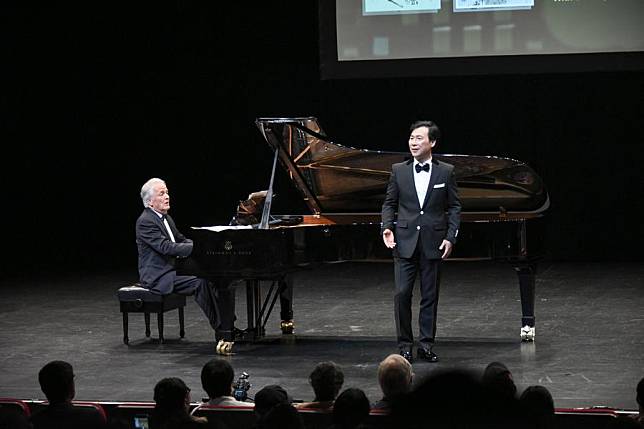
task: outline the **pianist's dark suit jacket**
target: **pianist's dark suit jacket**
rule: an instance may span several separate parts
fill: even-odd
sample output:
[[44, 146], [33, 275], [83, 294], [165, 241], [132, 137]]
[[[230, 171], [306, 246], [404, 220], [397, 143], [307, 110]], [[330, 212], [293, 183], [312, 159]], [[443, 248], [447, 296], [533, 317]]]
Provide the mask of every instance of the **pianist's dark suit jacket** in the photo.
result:
[[[411, 258], [420, 238], [424, 253], [431, 259], [440, 259], [442, 254], [439, 247], [444, 238], [455, 244], [460, 222], [460, 211], [461, 207], [458, 195], [453, 165], [436, 160], [433, 156], [432, 161], [432, 171], [428, 189], [422, 208], [419, 203], [414, 180], [413, 159], [392, 165], [392, 172], [382, 210], [383, 230], [388, 228], [394, 232], [394, 239], [396, 243], [393, 253], [394, 257]], [[398, 212], [396, 223], [394, 215]]]
[[155, 290], [162, 294], [172, 293], [176, 275], [175, 262], [177, 257], [186, 257], [190, 255], [193, 249], [193, 242], [180, 233], [171, 217], [166, 215], [176, 242], [172, 242], [160, 217], [150, 208], [145, 208], [136, 223], [136, 239], [138, 250], [138, 265], [140, 281], [144, 287]]

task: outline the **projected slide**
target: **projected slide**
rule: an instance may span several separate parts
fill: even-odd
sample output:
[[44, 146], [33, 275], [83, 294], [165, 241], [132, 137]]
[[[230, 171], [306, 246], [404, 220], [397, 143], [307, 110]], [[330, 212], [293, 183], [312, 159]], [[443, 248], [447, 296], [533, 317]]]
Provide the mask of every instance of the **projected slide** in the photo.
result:
[[534, 0], [453, 0], [453, 8], [454, 12], [490, 11], [513, 10], [520, 10], [531, 9], [534, 5]]
[[644, 0], [373, 0], [335, 0], [335, 17], [337, 44], [334, 48], [338, 61], [382, 60], [520, 55], [604, 53], [621, 52], [644, 52]]
[[441, 4], [441, 0], [363, 0], [363, 16], [376, 15], [389, 15], [413, 13], [436, 13], [440, 8]]

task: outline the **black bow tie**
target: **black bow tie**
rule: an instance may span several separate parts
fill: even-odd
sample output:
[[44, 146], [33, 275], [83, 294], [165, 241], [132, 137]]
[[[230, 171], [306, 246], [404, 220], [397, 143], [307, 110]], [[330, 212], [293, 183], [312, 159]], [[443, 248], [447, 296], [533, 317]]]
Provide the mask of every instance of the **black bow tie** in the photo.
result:
[[420, 164], [416, 164], [415, 167], [416, 172], [419, 173], [422, 171], [429, 172], [429, 165], [428, 163], [422, 166]]

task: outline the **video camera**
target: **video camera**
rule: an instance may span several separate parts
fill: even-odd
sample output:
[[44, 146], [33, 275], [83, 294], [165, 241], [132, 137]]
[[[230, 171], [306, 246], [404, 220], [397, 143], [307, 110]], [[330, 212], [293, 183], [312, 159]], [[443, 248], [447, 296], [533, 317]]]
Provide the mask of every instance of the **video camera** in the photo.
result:
[[249, 374], [245, 372], [242, 372], [237, 380], [233, 385], [233, 395], [235, 399], [242, 402], [247, 400], [248, 396], [247, 392], [252, 386], [248, 380], [249, 378]]

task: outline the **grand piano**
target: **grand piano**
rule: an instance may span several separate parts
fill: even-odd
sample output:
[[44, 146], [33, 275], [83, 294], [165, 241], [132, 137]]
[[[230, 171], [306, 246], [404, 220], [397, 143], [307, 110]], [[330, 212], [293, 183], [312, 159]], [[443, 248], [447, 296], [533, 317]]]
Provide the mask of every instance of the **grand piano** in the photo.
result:
[[[248, 326], [243, 332], [246, 339], [255, 340], [264, 336], [266, 322], [285, 283], [281, 281], [291, 272], [313, 264], [328, 262], [368, 260], [392, 260], [391, 252], [382, 242], [380, 213], [392, 165], [410, 157], [409, 152], [392, 152], [353, 148], [335, 143], [324, 133], [315, 117], [292, 118], [257, 118], [256, 125], [266, 142], [274, 152], [272, 178], [264, 199], [257, 206], [263, 208], [255, 224], [230, 228], [193, 228], [187, 233], [195, 242], [194, 254], [178, 263], [178, 272], [213, 279], [240, 279], [246, 283]], [[538, 262], [544, 253], [544, 215], [549, 205], [549, 197], [541, 178], [527, 165], [517, 160], [492, 156], [433, 154], [437, 158], [454, 166], [462, 207], [459, 240], [450, 259], [506, 261], [517, 272], [522, 312], [520, 336], [522, 341], [535, 341], [535, 274]], [[273, 181], [278, 160], [301, 194], [311, 213], [280, 215], [271, 213]], [[262, 292], [262, 283], [271, 285]]]

